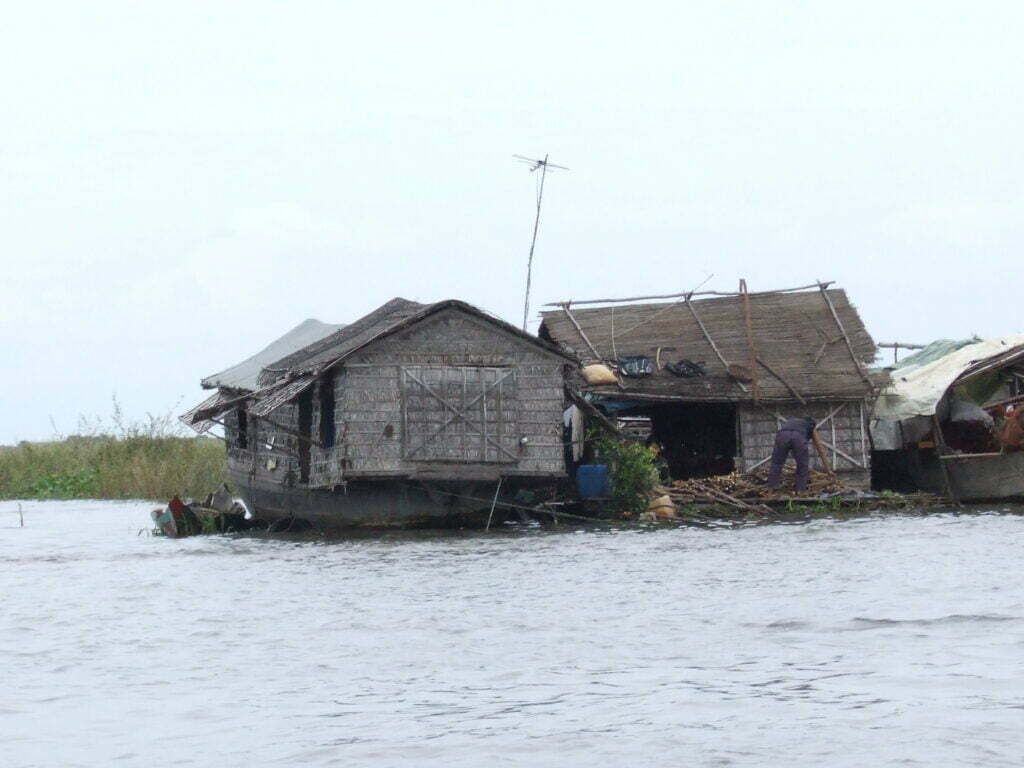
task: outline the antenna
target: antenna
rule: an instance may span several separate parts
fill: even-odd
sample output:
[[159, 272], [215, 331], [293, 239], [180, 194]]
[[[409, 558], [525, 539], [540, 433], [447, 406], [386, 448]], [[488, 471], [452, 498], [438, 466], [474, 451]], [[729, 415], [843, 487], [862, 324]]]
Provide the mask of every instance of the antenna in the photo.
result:
[[566, 167], [550, 163], [547, 155], [542, 159], [536, 159], [518, 155], [512, 155], [516, 160], [530, 166], [530, 172], [541, 171], [537, 181], [536, 206], [536, 213], [528, 259], [522, 330], [526, 332], [529, 308], [532, 270], [532, 264], [539, 224], [539, 220], [545, 181], [548, 170], [571, 170]]

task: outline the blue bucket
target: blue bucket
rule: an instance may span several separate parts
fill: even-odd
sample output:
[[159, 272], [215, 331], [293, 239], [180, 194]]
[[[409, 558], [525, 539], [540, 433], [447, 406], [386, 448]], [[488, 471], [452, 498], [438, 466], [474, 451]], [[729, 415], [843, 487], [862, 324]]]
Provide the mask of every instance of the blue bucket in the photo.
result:
[[607, 466], [602, 464], [579, 465], [576, 474], [576, 479], [578, 492], [581, 498], [592, 498], [607, 497], [610, 493], [609, 472]]

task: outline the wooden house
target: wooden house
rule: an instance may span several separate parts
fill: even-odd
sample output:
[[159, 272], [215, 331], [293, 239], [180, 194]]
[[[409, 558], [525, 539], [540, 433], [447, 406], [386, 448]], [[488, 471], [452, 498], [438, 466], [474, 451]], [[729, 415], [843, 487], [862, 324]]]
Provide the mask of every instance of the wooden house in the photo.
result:
[[[588, 363], [608, 363], [613, 370], [624, 357], [648, 357], [656, 370], [650, 375], [634, 379], [619, 374], [615, 383], [581, 386], [590, 400], [609, 415], [649, 425], [650, 439], [661, 445], [674, 477], [683, 478], [757, 469], [769, 461], [778, 425], [793, 415], [813, 416], [825, 446], [829, 465], [849, 483], [865, 487], [870, 481], [870, 448], [868, 426], [870, 404], [880, 383], [868, 370], [876, 355], [875, 345], [844, 291], [819, 284], [807, 289], [753, 293], [676, 295], [672, 301], [655, 303], [563, 302], [544, 312], [539, 335]], [[674, 368], [692, 374], [703, 368], [702, 375], [676, 375], [671, 364], [683, 359], [701, 366]], [[814, 456], [812, 466], [821, 468], [821, 461]]]
[[240, 394], [224, 389], [183, 417], [199, 430], [216, 421], [225, 425], [229, 470], [240, 493], [261, 516], [273, 518], [294, 512], [325, 522], [348, 524], [383, 524], [437, 516], [489, 502], [499, 479], [511, 487], [551, 484], [566, 476], [561, 418], [566, 405], [565, 378], [574, 361], [558, 349], [466, 303], [453, 300], [424, 305], [397, 297], [369, 314], [262, 368], [254, 390]]

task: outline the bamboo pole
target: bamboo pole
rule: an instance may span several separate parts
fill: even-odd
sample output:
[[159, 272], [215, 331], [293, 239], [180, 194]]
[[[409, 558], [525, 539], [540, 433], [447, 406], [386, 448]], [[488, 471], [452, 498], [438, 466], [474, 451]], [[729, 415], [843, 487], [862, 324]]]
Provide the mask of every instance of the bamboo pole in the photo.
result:
[[835, 478], [835, 471], [828, 461], [827, 454], [819, 436], [816, 427], [811, 434], [813, 444], [824, 469], [831, 477]]
[[591, 342], [574, 316], [569, 309], [569, 305], [567, 304], [561, 307], [579, 334], [582, 339], [587, 345], [597, 361], [601, 361], [603, 358]]
[[864, 381], [873, 389], [874, 386], [871, 380], [864, 370], [860, 361], [857, 357], [851, 341], [839, 316], [826, 290], [828, 284], [819, 282], [819, 286], [820, 292], [840, 332], [854, 364], [858, 372]]
[[496, 504], [497, 504], [498, 498], [504, 477], [502, 475], [499, 479], [491, 506], [485, 531], [489, 531], [491, 524]]
[[[734, 292], [702, 291], [704, 292], [687, 292], [659, 295], [654, 295], [620, 298], [613, 298], [586, 300], [572, 300], [565, 302], [548, 302], [544, 306], [558, 307], [572, 304], [579, 305], [609, 303], [618, 303], [647, 300], [667, 299], [700, 296], [734, 297], [741, 294]], [[831, 286], [835, 281], [826, 281], [797, 287], [765, 291], [755, 292], [749, 295], [756, 296], [795, 292], [819, 287], [820, 285]]]
[[[692, 315], [702, 332], [705, 338], [724, 367], [728, 370], [729, 364], [719, 349], [693, 306], [688, 295], [684, 302], [689, 309]], [[733, 379], [743, 392], [749, 391], [743, 383], [737, 380]]]
[[743, 306], [745, 328], [750, 360], [751, 379], [752, 399], [754, 403], [758, 403], [760, 399], [760, 390], [757, 375], [758, 358], [754, 341], [750, 301], [745, 279], [741, 279], [739, 285]]

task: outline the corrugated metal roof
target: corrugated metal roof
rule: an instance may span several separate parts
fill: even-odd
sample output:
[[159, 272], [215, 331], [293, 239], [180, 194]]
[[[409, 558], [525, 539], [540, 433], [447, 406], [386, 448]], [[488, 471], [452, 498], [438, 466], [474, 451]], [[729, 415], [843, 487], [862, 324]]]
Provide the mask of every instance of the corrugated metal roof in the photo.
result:
[[312, 318], [304, 321], [251, 357], [223, 371], [204, 378], [201, 383], [206, 389], [222, 387], [237, 390], [255, 391], [258, 387], [259, 374], [263, 369], [324, 338], [344, 328], [343, 324], [328, 324]]

